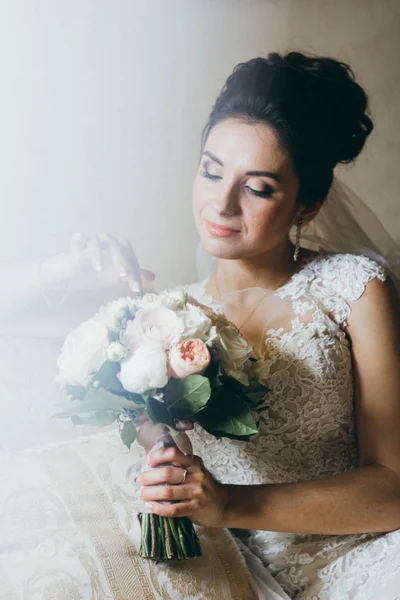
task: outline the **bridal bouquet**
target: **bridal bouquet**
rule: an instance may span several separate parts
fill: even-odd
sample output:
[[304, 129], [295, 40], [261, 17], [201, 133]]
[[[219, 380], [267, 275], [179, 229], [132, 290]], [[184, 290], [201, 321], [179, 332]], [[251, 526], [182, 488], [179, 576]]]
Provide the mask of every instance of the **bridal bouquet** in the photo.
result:
[[[221, 314], [217, 313], [191, 299], [182, 290], [170, 290], [157, 295], [152, 293], [119, 299], [103, 306], [95, 316], [82, 324], [67, 336], [58, 361], [58, 381], [72, 402], [61, 416], [69, 416], [75, 424], [107, 425], [118, 420], [122, 441], [129, 449], [136, 438], [148, 453], [155, 444], [175, 445], [185, 453], [192, 453], [192, 446], [185, 430], [198, 423], [211, 434], [247, 441], [258, 432], [257, 414], [265, 405], [266, 387], [259, 383], [259, 364], [252, 356], [253, 349], [234, 326]], [[157, 560], [190, 558], [201, 555], [200, 545], [191, 522], [188, 518], [166, 518], [141, 512], [141, 556]], [[146, 422], [146, 434], [141, 436], [141, 429]]]

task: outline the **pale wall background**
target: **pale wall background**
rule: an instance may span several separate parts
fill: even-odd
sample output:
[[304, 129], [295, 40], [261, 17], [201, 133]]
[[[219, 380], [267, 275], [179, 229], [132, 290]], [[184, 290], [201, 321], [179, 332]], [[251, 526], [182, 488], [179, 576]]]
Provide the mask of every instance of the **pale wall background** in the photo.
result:
[[36, 257], [65, 249], [74, 230], [92, 234], [103, 231], [130, 237], [143, 266], [154, 269], [163, 285], [193, 279], [196, 236], [191, 217], [191, 183], [198, 162], [200, 134], [215, 96], [236, 63], [276, 50], [300, 49], [334, 56], [350, 62], [371, 97], [371, 106], [376, 128], [356, 166], [345, 170], [343, 177], [376, 211], [394, 237], [400, 242], [400, 217], [398, 191], [400, 187], [400, 78], [399, 73], [400, 37], [400, 1], [391, 0], [0, 0], [0, 203], [0, 259]]

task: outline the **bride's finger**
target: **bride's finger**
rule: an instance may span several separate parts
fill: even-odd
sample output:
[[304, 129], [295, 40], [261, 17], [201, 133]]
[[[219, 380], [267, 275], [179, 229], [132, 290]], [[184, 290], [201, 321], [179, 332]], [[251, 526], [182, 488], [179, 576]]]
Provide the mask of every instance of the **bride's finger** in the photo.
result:
[[84, 250], [86, 246], [87, 240], [87, 236], [79, 232], [77, 232], [72, 235], [70, 243], [70, 247], [73, 254], [78, 254]]
[[178, 466], [186, 469], [197, 464], [202, 461], [198, 457], [184, 454], [174, 446], [172, 447], [163, 448], [151, 451], [148, 455], [148, 465], [152, 468], [164, 463], [171, 463], [175, 466]]
[[[141, 284], [143, 287], [151, 283], [155, 278], [155, 274], [151, 271], [147, 269], [141, 269], [131, 244], [129, 240], [121, 236], [111, 236], [119, 246], [124, 252], [125, 256], [128, 256], [129, 260], [133, 265], [137, 265], [137, 269], [139, 269], [141, 280]], [[133, 279], [134, 281], [135, 277], [128, 276], [128, 284]]]
[[[132, 259], [137, 261], [131, 242], [127, 239], [121, 236], [117, 236], [117, 240], [121, 246], [132, 258]], [[152, 282], [155, 278], [155, 274], [151, 271], [146, 269], [140, 269], [141, 281], [143, 287], [146, 283], [148, 284]]]
[[178, 503], [168, 504], [160, 503], [156, 501], [151, 502], [151, 501], [145, 503], [149, 511], [155, 514], [166, 517], [182, 517], [192, 515], [195, 511], [195, 505], [193, 500], [185, 500], [187, 501], [176, 502]]
[[144, 471], [135, 479], [135, 482], [143, 486], [150, 486], [162, 484], [177, 485], [182, 484], [188, 480], [189, 475], [189, 471], [180, 467], [169, 466], [165, 466]]
[[132, 246], [130, 241], [122, 236], [117, 236], [116, 239], [121, 246], [126, 252], [128, 254], [131, 256], [135, 256], [135, 254]]
[[129, 285], [133, 292], [140, 292], [142, 288], [142, 281], [140, 267], [137, 259], [129, 242], [121, 243], [121, 238], [115, 238], [109, 234], [105, 234], [103, 233], [98, 236], [101, 241], [106, 244], [111, 256], [115, 268], [119, 275], [124, 278], [126, 277]]
[[103, 269], [102, 258], [102, 252], [100, 243], [97, 238], [91, 238], [87, 243], [86, 247], [87, 249], [88, 255], [94, 269], [99, 272]]
[[140, 495], [141, 499], [145, 501], [154, 501], [158, 502], [165, 501], [169, 501], [173, 502], [193, 499], [195, 492], [195, 488], [191, 485], [155, 485], [153, 486], [145, 486], [141, 488]]
[[155, 275], [153, 272], [146, 269], [141, 269], [141, 272], [142, 282], [144, 281], [150, 283], [155, 280]]
[[134, 267], [131, 263], [131, 257], [124, 254], [115, 238], [109, 234], [102, 233], [97, 236], [103, 245], [105, 249], [109, 252], [113, 265], [116, 271], [121, 277], [125, 278], [132, 271]]

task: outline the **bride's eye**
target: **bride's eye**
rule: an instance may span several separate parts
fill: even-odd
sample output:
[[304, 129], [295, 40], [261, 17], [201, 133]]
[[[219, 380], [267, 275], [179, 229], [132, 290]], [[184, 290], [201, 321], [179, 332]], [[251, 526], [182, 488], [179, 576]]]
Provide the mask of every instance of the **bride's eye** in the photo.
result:
[[201, 174], [204, 177], [213, 180], [218, 180], [222, 179], [222, 177], [214, 173], [210, 172], [209, 168], [210, 169], [212, 170], [212, 163], [206, 163], [202, 165], [203, 170]]
[[245, 188], [252, 194], [261, 197], [266, 198], [270, 197], [274, 194], [275, 190], [272, 186], [268, 185], [267, 184], [263, 190], [257, 190], [253, 188], [246, 184]]
[[203, 177], [214, 180], [219, 180], [223, 178], [220, 176], [214, 175], [205, 170], [202, 174]]

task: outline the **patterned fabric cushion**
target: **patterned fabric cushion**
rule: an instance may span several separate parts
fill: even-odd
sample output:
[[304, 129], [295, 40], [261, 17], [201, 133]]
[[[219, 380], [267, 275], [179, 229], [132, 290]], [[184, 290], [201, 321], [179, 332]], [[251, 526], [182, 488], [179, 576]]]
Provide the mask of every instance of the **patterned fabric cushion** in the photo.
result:
[[0, 600], [125, 600], [184, 599], [253, 600], [255, 596], [244, 560], [228, 530], [197, 528], [203, 550], [202, 558], [176, 563], [155, 563], [138, 558], [139, 531], [137, 518], [138, 503], [137, 488], [131, 481], [143, 462], [139, 450], [128, 452], [121, 442], [117, 430], [76, 440], [50, 445], [43, 448], [0, 453]]

